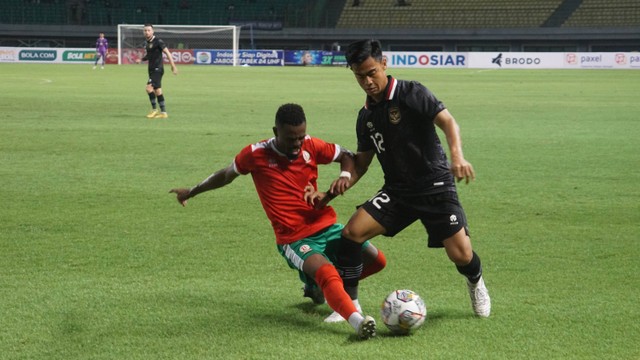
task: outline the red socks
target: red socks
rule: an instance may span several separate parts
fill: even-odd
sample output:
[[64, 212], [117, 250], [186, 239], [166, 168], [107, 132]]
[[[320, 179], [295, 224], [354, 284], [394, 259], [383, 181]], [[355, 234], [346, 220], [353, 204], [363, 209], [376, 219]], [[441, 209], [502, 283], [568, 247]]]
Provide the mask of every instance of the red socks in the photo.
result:
[[345, 292], [343, 282], [335, 267], [330, 264], [324, 264], [316, 271], [315, 280], [322, 290], [328, 305], [337, 312], [345, 319], [349, 319], [352, 314], [357, 311], [348, 294]]
[[378, 248], [378, 253], [376, 258], [370, 263], [364, 265], [362, 273], [359, 280], [361, 280], [380, 271], [385, 268], [387, 262], [384, 253]]
[[[316, 271], [315, 280], [322, 290], [328, 305], [337, 312], [346, 320], [357, 310], [350, 297], [345, 291], [343, 282], [335, 267], [331, 264], [324, 264]], [[380, 271], [385, 268], [387, 262], [384, 253], [378, 249], [377, 257], [370, 263], [365, 264], [360, 279], [361, 280]]]

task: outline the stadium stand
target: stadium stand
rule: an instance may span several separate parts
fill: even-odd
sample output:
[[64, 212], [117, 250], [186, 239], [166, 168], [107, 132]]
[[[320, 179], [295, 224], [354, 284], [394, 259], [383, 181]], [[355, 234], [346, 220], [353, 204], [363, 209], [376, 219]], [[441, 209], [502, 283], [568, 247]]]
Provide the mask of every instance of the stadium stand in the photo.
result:
[[581, 5], [572, 14], [562, 26], [565, 27], [591, 27], [595, 26], [604, 27], [613, 27], [636, 26], [640, 26], [640, 1], [636, 0], [583, 0]]
[[537, 27], [541, 26], [560, 4], [563, 0], [542, 0], [523, 2], [519, 0], [452, 0], [448, 1], [428, 0], [409, 2], [409, 6], [399, 6], [392, 0], [362, 0], [360, 5], [355, 7], [350, 2], [346, 3], [341, 17], [338, 22], [337, 28], [428, 28], [451, 29], [486, 28], [508, 28]]
[[31, 46], [82, 47], [95, 43], [95, 33], [104, 32], [111, 40], [115, 35], [117, 23], [138, 24], [144, 23], [186, 25], [223, 25], [231, 23], [243, 26], [240, 41], [243, 48], [330, 49], [358, 38], [374, 36], [384, 41], [391, 50], [454, 51], [640, 51], [640, 0], [405, 0], [406, 6], [399, 6], [396, 0], [0, 0], [0, 46]]
[[2, 11], [0, 11], [0, 23], [9, 24], [75, 25], [87, 25], [94, 26], [124, 23], [138, 24], [148, 22], [156, 24], [191, 24], [195, 25], [228, 24], [230, 20], [274, 21], [295, 20], [297, 24], [301, 18], [310, 20], [310, 16], [322, 8], [327, 1], [310, 2], [302, 0], [193, 0], [30, 0], [3, 0]]
[[325, 27], [343, 29], [479, 29], [558, 27], [609, 27], [640, 26], [640, 0], [537, 0], [533, 1], [513, 0], [406, 0], [406, 6], [398, 6], [398, 0], [359, 0], [355, 7], [353, 0], [318, 0], [314, 1], [298, 0], [70, 0], [2, 0], [3, 5], [0, 14], [0, 24], [78, 25], [101, 26], [121, 23], [188, 24], [198, 25], [227, 24], [231, 21], [279, 21], [286, 27]]

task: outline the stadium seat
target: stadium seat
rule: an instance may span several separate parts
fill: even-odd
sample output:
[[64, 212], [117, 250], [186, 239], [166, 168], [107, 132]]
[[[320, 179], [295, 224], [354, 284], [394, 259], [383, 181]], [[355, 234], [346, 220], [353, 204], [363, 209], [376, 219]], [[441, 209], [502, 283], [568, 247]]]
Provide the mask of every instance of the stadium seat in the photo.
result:
[[347, 2], [338, 23], [337, 28], [362, 28], [371, 27], [374, 23], [376, 27], [389, 28], [502, 28], [525, 27], [538, 27], [549, 17], [563, 0], [539, 0], [535, 2], [523, 2], [519, 0], [456, 0], [444, 1], [434, 0], [412, 1], [410, 6], [403, 7], [395, 6], [392, 0], [366, 0], [358, 7], [353, 7]]
[[[322, 18], [331, 13], [334, 18], [330, 23], [338, 28], [352, 29], [377, 27], [383, 29], [462, 29], [485, 28], [526, 28], [543, 26], [564, 0], [539, 0], [533, 1], [511, 0], [408, 0], [410, 6], [395, 6], [394, 0], [362, 0], [359, 6], [353, 6], [350, 0], [344, 2], [340, 12], [328, 9], [340, 2], [329, 0], [311, 2], [303, 0], [188, 0], [189, 8], [183, 10], [179, 5], [181, 0], [138, 0], [134, 1], [112, 0], [108, 8], [103, 0], [87, 2], [82, 23], [86, 25], [114, 25], [120, 23], [144, 23], [200, 25], [227, 24], [229, 20], [257, 21], [262, 20], [281, 20], [285, 27], [323, 27], [327, 22]], [[640, 0], [583, 0], [580, 6], [562, 23], [562, 27], [617, 27], [640, 26]], [[62, 25], [76, 22], [69, 15], [66, 0], [33, 2], [21, 0], [3, 0], [3, 9], [0, 13], [0, 23], [11, 24], [29, 24]], [[233, 9], [228, 8], [233, 3]]]
[[562, 26], [565, 27], [611, 27], [640, 26], [640, 2], [633, 0], [619, 0], [615, 1], [605, 0], [584, 0], [581, 4]]

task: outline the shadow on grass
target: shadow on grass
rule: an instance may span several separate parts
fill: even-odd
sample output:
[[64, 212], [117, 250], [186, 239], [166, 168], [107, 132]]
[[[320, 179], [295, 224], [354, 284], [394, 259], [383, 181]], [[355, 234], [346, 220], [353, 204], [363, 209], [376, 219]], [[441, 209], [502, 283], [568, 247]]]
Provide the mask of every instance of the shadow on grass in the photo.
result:
[[[418, 331], [428, 331], [442, 326], [448, 322], [454, 322], [478, 319], [470, 309], [447, 308], [436, 311], [430, 311], [424, 324]], [[305, 314], [312, 315], [311, 321], [298, 322], [306, 328], [310, 325], [312, 326], [318, 317], [322, 319], [330, 314], [332, 311], [326, 304], [318, 305], [308, 302], [303, 302], [291, 306]], [[388, 330], [381, 320], [379, 314], [375, 313], [370, 313], [377, 320], [377, 337], [386, 338], [404, 338], [410, 336], [413, 332], [409, 334], [395, 334]], [[323, 323], [315, 323], [316, 326], [323, 324], [319, 329], [328, 330], [336, 334], [342, 334], [352, 331], [346, 322], [336, 323], [331, 324], [322, 322]], [[348, 342], [362, 342], [355, 333], [351, 333], [346, 340]], [[283, 321], [291, 321], [291, 319], [285, 319], [283, 313]]]
[[315, 304], [309, 301], [310, 302], [305, 302], [296, 304], [291, 306], [298, 309], [304, 313], [313, 315], [322, 316], [327, 316], [332, 313], [332, 309], [328, 305], [324, 304]]

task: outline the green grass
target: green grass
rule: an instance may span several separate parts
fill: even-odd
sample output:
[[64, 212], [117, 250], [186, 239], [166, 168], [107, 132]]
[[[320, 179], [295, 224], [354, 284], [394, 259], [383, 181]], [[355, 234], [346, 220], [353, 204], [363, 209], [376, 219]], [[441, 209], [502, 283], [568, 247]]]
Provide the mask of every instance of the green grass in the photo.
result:
[[[374, 239], [390, 260], [386, 270], [362, 283], [360, 294], [364, 309], [379, 320], [378, 305], [391, 289], [407, 287], [426, 297], [429, 313], [425, 326], [410, 337], [392, 337], [384, 328], [373, 341], [357, 342], [349, 325], [322, 323], [330, 311], [326, 305], [314, 307], [303, 297], [298, 279], [276, 252], [273, 233], [257, 198], [250, 177], [241, 177], [228, 187], [198, 196], [183, 209], [167, 191], [173, 187], [192, 186], [229, 162], [243, 146], [270, 136], [275, 111], [282, 102], [299, 102], [307, 112], [309, 133], [355, 150], [355, 117], [365, 98], [347, 68], [239, 68], [182, 66], [177, 77], [167, 74], [163, 82], [170, 119], [147, 121], [146, 70], [143, 66], [112, 66], [92, 72], [91, 66], [0, 64], [0, 176], [3, 200], [0, 213], [0, 359], [357, 359], [414, 358], [427, 359], [640, 359], [639, 263], [640, 173], [639, 71], [593, 70], [503, 71], [389, 69], [390, 75], [422, 81], [444, 101], [461, 125], [465, 154], [477, 170], [476, 182], [458, 188], [470, 222], [474, 247], [481, 257], [494, 308], [488, 320], [473, 317], [463, 280], [441, 250], [427, 249], [425, 232], [415, 224], [394, 238]], [[341, 222], [346, 222], [357, 204], [372, 195], [382, 184], [380, 169], [375, 161], [369, 174], [345, 196], [333, 202]], [[340, 169], [333, 165], [321, 169], [321, 187], [326, 187]]]

